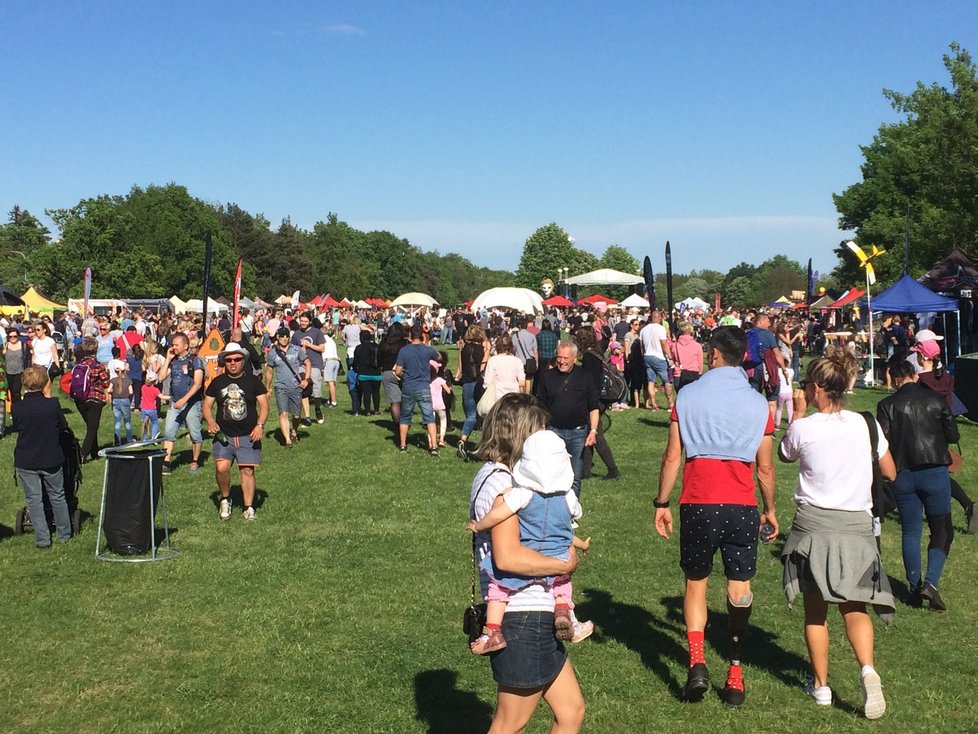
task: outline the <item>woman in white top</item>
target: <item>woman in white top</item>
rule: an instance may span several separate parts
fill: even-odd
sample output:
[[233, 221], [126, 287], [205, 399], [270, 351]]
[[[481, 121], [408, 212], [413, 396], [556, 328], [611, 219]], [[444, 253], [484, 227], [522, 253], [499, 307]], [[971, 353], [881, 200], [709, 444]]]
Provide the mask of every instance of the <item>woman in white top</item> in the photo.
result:
[[51, 337], [47, 325], [42, 322], [38, 322], [32, 328], [34, 336], [31, 344], [32, 350], [32, 365], [41, 366], [50, 371], [51, 366], [60, 367], [60, 362], [56, 342]]
[[795, 416], [803, 416], [810, 401], [818, 412], [792, 421], [778, 452], [783, 462], [799, 461], [799, 483], [794, 496], [797, 507], [791, 530], [782, 552], [785, 592], [790, 604], [799, 592], [804, 596], [805, 636], [813, 669], [805, 690], [819, 705], [832, 705], [832, 694], [828, 684], [829, 651], [828, 604], [837, 604], [844, 619], [846, 634], [860, 666], [865, 718], [878, 719], [886, 712], [880, 678], [874, 667], [874, 627], [865, 606], [871, 604], [878, 615], [888, 624], [896, 609], [874, 534], [872, 498], [871, 424], [878, 438], [879, 469], [890, 480], [897, 474], [882, 430], [874, 418], [843, 409], [843, 397], [853, 384], [857, 370], [856, 360], [843, 349], [832, 349], [827, 356], [810, 362], [801, 388], [795, 391]]
[[[579, 731], [584, 715], [584, 701], [574, 670], [554, 632], [554, 597], [543, 584], [531, 584], [510, 596], [501, 630], [507, 639], [507, 646], [490, 656], [494, 679], [497, 683], [497, 703], [490, 732], [494, 734], [515, 734], [524, 730], [542, 697], [551, 708], [554, 718], [553, 731], [572, 733]], [[488, 513], [497, 497], [513, 486], [512, 470], [521, 456], [523, 442], [547, 422], [547, 413], [534, 396], [516, 393], [506, 395], [489, 411], [476, 453], [487, 461], [473, 480], [470, 498], [470, 520], [478, 520]], [[474, 537], [473, 548], [476, 564], [489, 553], [495, 566], [503, 571], [532, 577], [563, 576], [571, 573], [578, 564], [574, 548], [569, 548], [567, 562], [546, 556], [521, 545], [519, 518], [515, 515]], [[489, 575], [480, 571], [480, 583], [484, 599], [488, 592]]]
[[509, 334], [503, 333], [497, 337], [495, 347], [496, 353], [490, 357], [486, 365], [484, 383], [487, 389], [494, 384], [497, 400], [507, 393], [521, 392], [525, 383], [525, 371], [523, 362], [515, 356], [513, 343]]

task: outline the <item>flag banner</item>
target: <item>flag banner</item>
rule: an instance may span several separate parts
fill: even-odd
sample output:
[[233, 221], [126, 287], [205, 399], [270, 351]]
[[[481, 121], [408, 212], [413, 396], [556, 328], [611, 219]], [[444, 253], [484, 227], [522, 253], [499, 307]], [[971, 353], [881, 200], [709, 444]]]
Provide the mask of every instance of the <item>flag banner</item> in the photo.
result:
[[208, 298], [210, 287], [211, 259], [212, 259], [212, 238], [211, 231], [208, 230], [205, 236], [205, 251], [204, 262], [203, 285], [202, 310], [202, 315], [204, 326], [204, 332], [208, 332]]
[[234, 328], [237, 328], [239, 321], [239, 306], [241, 289], [242, 269], [243, 260], [239, 259], [237, 266], [234, 283], [233, 306], [233, 319], [232, 324]]
[[84, 271], [84, 303], [83, 310], [84, 308], [83, 318], [89, 316], [89, 304], [91, 292], [92, 278], [92, 271], [91, 267], [86, 267]]
[[643, 274], [646, 298], [650, 305], [650, 309], [656, 309], [656, 301], [654, 285], [654, 274], [650, 258], [647, 255], [644, 259], [643, 270]]
[[665, 246], [666, 279], [667, 281], [667, 320], [671, 323], [672, 319], [671, 316], [674, 306], [673, 283], [671, 246], [668, 240]]

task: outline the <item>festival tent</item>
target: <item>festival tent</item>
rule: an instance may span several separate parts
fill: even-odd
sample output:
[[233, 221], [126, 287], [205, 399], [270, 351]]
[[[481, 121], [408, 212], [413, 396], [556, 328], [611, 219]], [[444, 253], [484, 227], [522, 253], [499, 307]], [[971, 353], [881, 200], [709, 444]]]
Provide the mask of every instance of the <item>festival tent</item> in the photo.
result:
[[58, 304], [41, 295], [34, 287], [29, 287], [27, 291], [19, 298], [7, 289], [0, 287], [4, 293], [9, 295], [0, 299], [0, 303], [5, 304], [0, 310], [4, 314], [22, 313], [26, 309], [31, 313], [53, 315], [55, 310], [63, 311], [67, 310], [67, 306]]
[[432, 307], [437, 305], [437, 301], [431, 296], [427, 294], [415, 292], [409, 292], [399, 296], [390, 303], [391, 306], [409, 307], [414, 306]]
[[252, 309], [256, 307], [256, 302], [244, 296], [239, 296], [239, 308], [245, 308]]
[[574, 305], [574, 302], [558, 294], [543, 300], [542, 303], [545, 306], [562, 307], [566, 308]]
[[595, 294], [586, 298], [578, 300], [578, 305], [594, 305], [599, 303], [603, 303], [607, 305], [614, 305], [618, 303], [618, 301], [599, 294]]
[[603, 268], [566, 279], [566, 282], [571, 285], [585, 286], [604, 285], [621, 285], [626, 286], [639, 284], [644, 282], [644, 277], [640, 274], [631, 274], [616, 270], [607, 268]]
[[182, 313], [186, 311], [186, 303], [181, 299], [175, 295], [168, 299], [173, 307], [175, 313]]
[[957, 301], [937, 294], [908, 275], [904, 274], [894, 285], [872, 299], [872, 307], [874, 311], [884, 311], [898, 313], [915, 313], [956, 311], [958, 307]]
[[[201, 299], [190, 299], [184, 303], [184, 311], [196, 313], [200, 313], [204, 307]], [[228, 306], [220, 303], [213, 299], [208, 298], [208, 313], [222, 313], [228, 311]]]
[[534, 291], [526, 288], [508, 287], [496, 287], [487, 290], [479, 294], [473, 301], [471, 307], [474, 312], [483, 309], [496, 308], [513, 309], [526, 314], [530, 314], [543, 311], [542, 297]]
[[324, 308], [336, 308], [341, 306], [340, 302], [335, 300], [329, 294], [320, 300], [319, 307]]
[[854, 303], [865, 296], [865, 291], [862, 291], [855, 287], [854, 287], [845, 293], [837, 300], [830, 305], [829, 308], [836, 309], [854, 305]]
[[811, 304], [809, 308], [814, 309], [828, 308], [835, 301], [830, 295], [826, 294]]
[[705, 311], [709, 308], [709, 304], [701, 299], [693, 297], [689, 297], [680, 302], [674, 304], [676, 309], [683, 310], [683, 309], [692, 310], [701, 310]]
[[624, 308], [635, 308], [646, 309], [650, 307], [649, 301], [641, 296], [636, 294], [632, 294], [619, 303], [620, 306]]
[[344, 298], [339, 302], [339, 306], [345, 308], [349, 308], [353, 306], [354, 304], [346, 298]]
[[360, 309], [370, 308], [371, 304], [363, 300], [356, 300], [353, 305], [357, 308]]

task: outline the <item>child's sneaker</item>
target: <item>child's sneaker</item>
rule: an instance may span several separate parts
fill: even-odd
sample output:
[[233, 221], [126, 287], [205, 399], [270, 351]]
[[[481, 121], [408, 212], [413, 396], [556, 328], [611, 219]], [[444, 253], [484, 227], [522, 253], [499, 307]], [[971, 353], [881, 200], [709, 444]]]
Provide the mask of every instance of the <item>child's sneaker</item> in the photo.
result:
[[573, 622], [573, 636], [570, 641], [573, 643], [579, 643], [591, 636], [594, 630], [594, 625], [593, 621], [581, 622], [575, 619]]
[[483, 655], [500, 650], [506, 647], [507, 643], [503, 635], [502, 631], [498, 628], [491, 630], [484, 626], [481, 636], [470, 644], [470, 651], [475, 655]]
[[574, 630], [570, 607], [565, 604], [559, 604], [555, 606], [554, 617], [554, 625], [556, 632], [556, 637], [561, 640], [571, 640], [574, 636]]

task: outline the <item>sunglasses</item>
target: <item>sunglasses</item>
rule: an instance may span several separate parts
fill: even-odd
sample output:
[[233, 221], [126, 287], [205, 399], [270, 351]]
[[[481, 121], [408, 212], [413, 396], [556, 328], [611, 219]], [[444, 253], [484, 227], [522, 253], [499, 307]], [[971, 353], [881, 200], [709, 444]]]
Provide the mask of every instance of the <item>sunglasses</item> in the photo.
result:
[[226, 357], [225, 359], [225, 363], [232, 363], [243, 362], [244, 358], [239, 356], [237, 357]]
[[19, 332], [12, 332], [7, 334], [8, 338], [19, 338]]
[[814, 387], [818, 385], [814, 380], [800, 380], [799, 385], [800, 389], [804, 390], [810, 385]]

